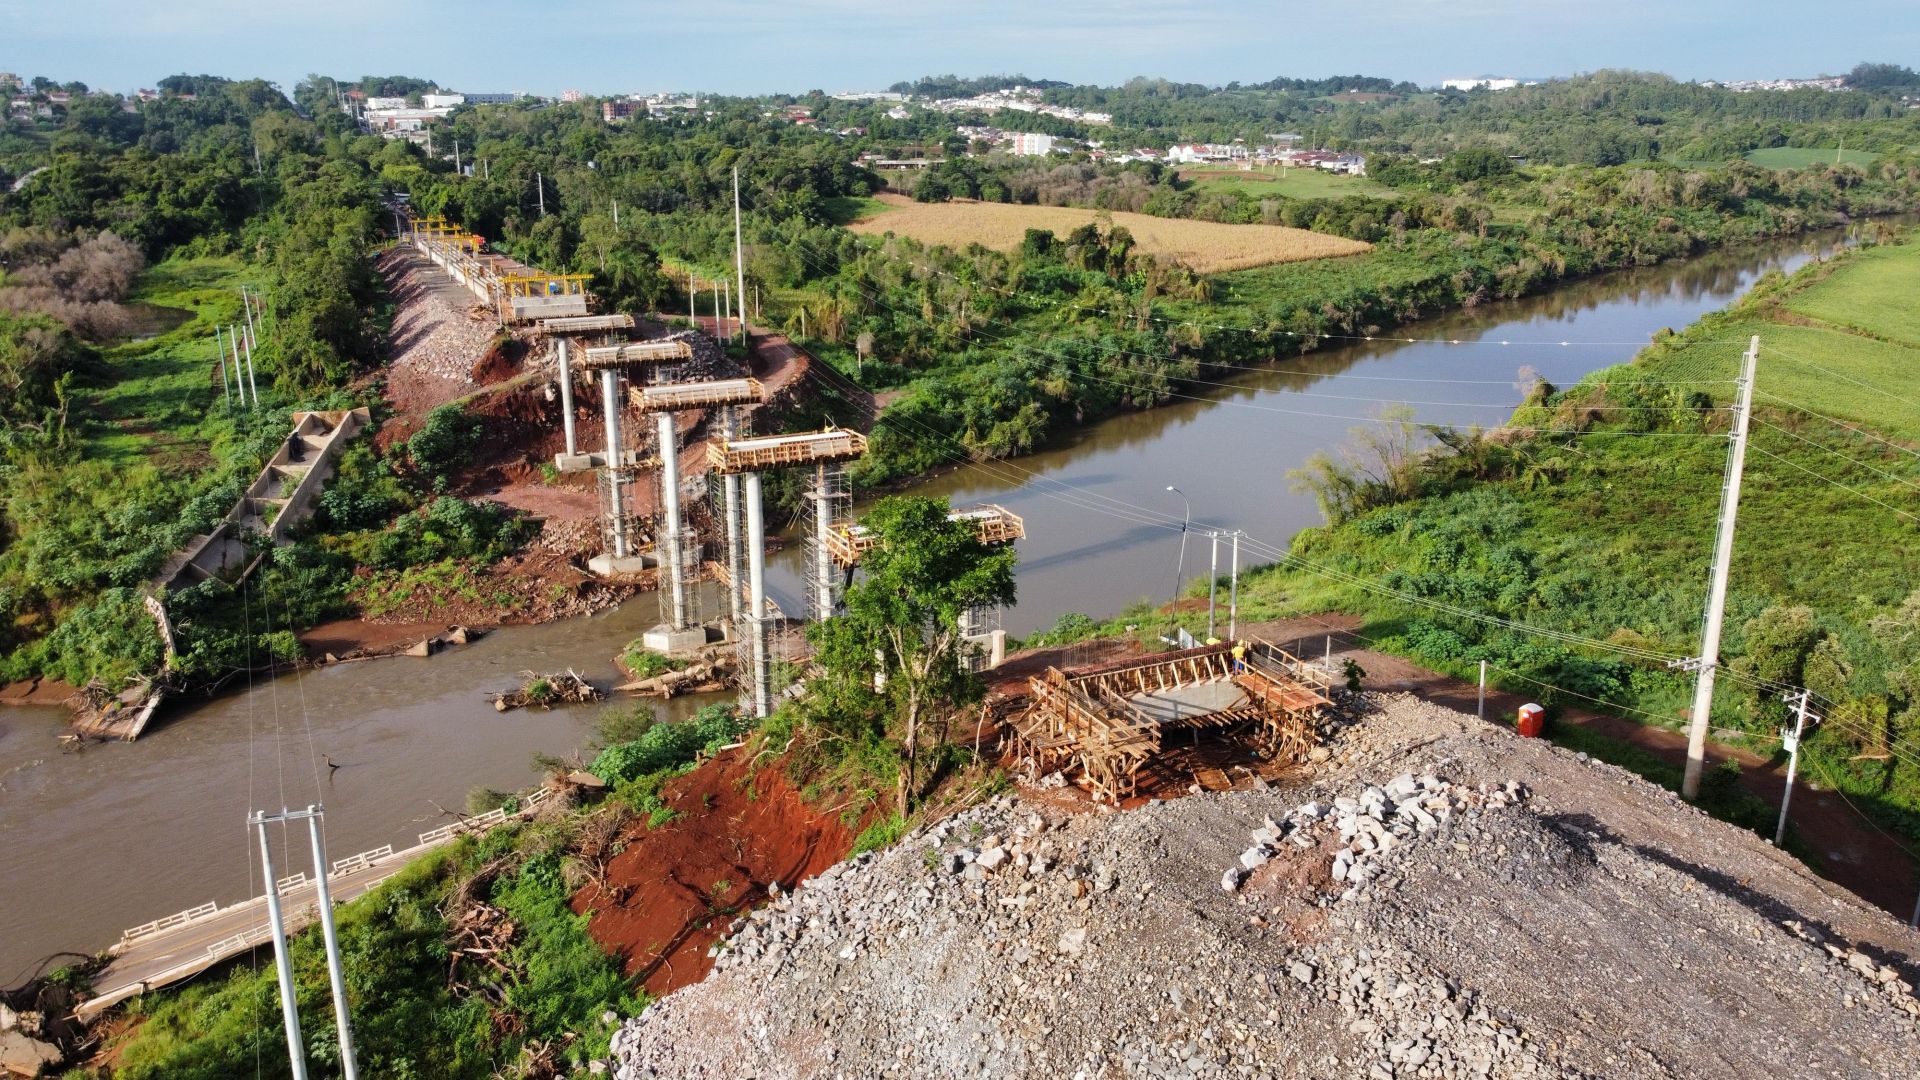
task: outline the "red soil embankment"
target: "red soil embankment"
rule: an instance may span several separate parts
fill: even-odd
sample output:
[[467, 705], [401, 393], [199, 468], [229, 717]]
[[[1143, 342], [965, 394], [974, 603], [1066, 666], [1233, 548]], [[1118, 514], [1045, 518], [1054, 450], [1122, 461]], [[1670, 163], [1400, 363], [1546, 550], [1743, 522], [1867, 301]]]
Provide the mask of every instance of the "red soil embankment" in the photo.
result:
[[839, 862], [851, 848], [855, 833], [835, 816], [807, 803], [776, 762], [754, 769], [745, 750], [733, 750], [666, 784], [660, 798], [680, 816], [654, 829], [638, 819], [625, 837], [626, 848], [608, 864], [606, 892], [590, 884], [573, 896], [574, 911], [590, 914], [588, 933], [655, 997], [702, 980], [713, 965], [706, 952], [735, 918], [767, 898], [769, 882], [787, 889]]

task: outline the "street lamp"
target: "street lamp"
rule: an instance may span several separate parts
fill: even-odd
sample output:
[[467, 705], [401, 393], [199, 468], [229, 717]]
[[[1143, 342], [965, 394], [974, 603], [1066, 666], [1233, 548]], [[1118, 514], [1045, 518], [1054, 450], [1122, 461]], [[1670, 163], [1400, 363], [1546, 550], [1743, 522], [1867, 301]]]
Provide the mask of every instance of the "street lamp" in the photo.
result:
[[1191, 507], [1189, 498], [1177, 486], [1167, 485], [1166, 491], [1180, 495], [1183, 501], [1184, 513], [1176, 575], [1176, 583], [1170, 608], [1170, 618], [1177, 626], [1177, 607], [1179, 595], [1184, 578], [1184, 558], [1187, 536], [1191, 523]]

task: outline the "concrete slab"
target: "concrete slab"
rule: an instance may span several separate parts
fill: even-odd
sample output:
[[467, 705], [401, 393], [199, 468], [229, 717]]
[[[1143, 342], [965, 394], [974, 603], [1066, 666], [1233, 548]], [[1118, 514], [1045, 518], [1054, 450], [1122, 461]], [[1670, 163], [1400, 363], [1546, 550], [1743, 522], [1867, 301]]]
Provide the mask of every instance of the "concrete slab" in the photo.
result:
[[588, 571], [600, 577], [615, 577], [635, 575], [643, 572], [656, 565], [655, 560], [648, 556], [638, 555], [617, 558], [604, 553], [590, 558], [587, 564]]
[[1232, 682], [1222, 679], [1133, 697], [1129, 701], [1148, 715], [1163, 723], [1190, 717], [1245, 707], [1252, 703], [1248, 695]]

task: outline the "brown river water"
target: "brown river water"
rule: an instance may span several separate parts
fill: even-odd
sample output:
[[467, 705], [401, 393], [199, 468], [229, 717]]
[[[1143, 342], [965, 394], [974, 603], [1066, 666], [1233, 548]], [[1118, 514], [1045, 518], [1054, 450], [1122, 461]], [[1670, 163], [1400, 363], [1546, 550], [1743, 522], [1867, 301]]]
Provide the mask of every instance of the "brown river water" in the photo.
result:
[[[657, 619], [655, 598], [645, 595], [614, 611], [586, 619], [502, 630], [429, 659], [396, 658], [326, 667], [207, 700], [174, 704], [140, 742], [65, 750], [55, 741], [66, 720], [61, 710], [0, 707], [0, 986], [51, 952], [102, 950], [127, 927], [212, 900], [225, 904], [260, 892], [259, 873], [244, 821], [248, 809], [325, 803], [330, 859], [391, 843], [399, 847], [448, 820], [439, 808], [462, 809], [470, 787], [518, 788], [533, 781], [532, 756], [576, 752], [590, 737], [599, 706], [496, 714], [483, 694], [517, 684], [521, 671], [572, 668], [603, 686], [615, 677], [611, 657]], [[1402, 328], [1399, 337], [1459, 339], [1463, 344], [1374, 342], [1287, 359], [1274, 370], [1236, 372], [1222, 379], [1242, 386], [1092, 425], [1044, 452], [1011, 462], [961, 468], [913, 489], [962, 503], [997, 502], [1024, 516], [1029, 536], [1020, 545], [1019, 602], [1005, 617], [1011, 633], [1031, 633], [1071, 610], [1107, 617], [1141, 597], [1167, 598], [1180, 568], [1179, 530], [1102, 512], [1120, 502], [1180, 521], [1185, 493], [1195, 522], [1276, 545], [1321, 519], [1310, 497], [1289, 491], [1283, 475], [1317, 450], [1336, 448], [1385, 401], [1408, 400], [1424, 422], [1498, 425], [1518, 401], [1518, 370], [1528, 365], [1559, 386], [1628, 357], [1660, 327], [1680, 328], [1737, 298], [1766, 270], [1792, 268], [1845, 242], [1829, 232], [1581, 282], [1541, 297], [1491, 304]], [[797, 544], [770, 560], [774, 596], [786, 611], [803, 611]], [[1188, 580], [1206, 574], [1207, 543], [1189, 535], [1183, 573]], [[303, 847], [275, 855], [281, 875], [310, 867]], [[662, 710], [677, 719], [704, 702], [681, 698]], [[1727, 379], [1733, 377], [1741, 347], [1727, 346]]]

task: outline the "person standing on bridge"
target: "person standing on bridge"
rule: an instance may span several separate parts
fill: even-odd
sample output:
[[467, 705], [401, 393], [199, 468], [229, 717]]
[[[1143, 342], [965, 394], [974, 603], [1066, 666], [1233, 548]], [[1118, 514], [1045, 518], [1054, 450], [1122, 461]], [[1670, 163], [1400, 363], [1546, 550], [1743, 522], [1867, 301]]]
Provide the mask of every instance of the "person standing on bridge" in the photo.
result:
[[1247, 643], [1243, 640], [1237, 640], [1231, 650], [1233, 661], [1233, 670], [1235, 674], [1242, 673], [1246, 670], [1245, 658], [1247, 651]]

